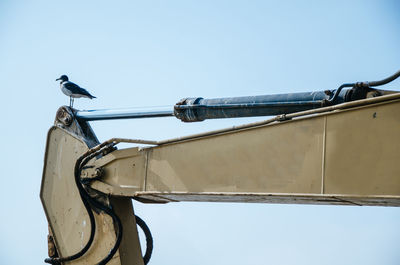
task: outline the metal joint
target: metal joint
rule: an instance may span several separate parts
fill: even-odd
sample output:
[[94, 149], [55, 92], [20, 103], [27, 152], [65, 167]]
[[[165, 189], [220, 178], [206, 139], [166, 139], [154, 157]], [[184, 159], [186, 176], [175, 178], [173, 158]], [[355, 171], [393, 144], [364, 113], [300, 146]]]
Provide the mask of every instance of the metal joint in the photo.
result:
[[283, 115], [278, 115], [277, 117], [277, 121], [281, 121], [279, 122], [285, 121], [293, 119], [289, 117], [288, 118], [286, 114], [281, 114]]
[[100, 180], [104, 177], [105, 173], [104, 169], [101, 167], [94, 169], [94, 171], [91, 167], [89, 168], [85, 168], [89, 170], [87, 171], [82, 171], [82, 175], [84, 176], [81, 176], [80, 180], [83, 185], [88, 185], [94, 181], [96, 180]]
[[181, 108], [181, 106], [193, 106], [198, 104], [200, 100], [204, 99], [200, 97], [196, 97], [198, 98], [185, 98], [179, 101], [174, 107], [174, 115], [179, 119], [184, 122], [191, 122], [202, 121], [205, 119], [200, 118], [197, 112], [197, 108]]
[[56, 114], [56, 120], [66, 126], [70, 126], [72, 124], [73, 118], [74, 116], [72, 111], [69, 107], [63, 106], [59, 108]]

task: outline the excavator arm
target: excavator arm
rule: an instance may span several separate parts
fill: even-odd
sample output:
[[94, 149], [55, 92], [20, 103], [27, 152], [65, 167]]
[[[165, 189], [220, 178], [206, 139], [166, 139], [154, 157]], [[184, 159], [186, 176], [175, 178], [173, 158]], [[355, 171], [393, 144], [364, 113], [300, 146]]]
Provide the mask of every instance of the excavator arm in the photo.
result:
[[[91, 187], [105, 194], [128, 197], [149, 202], [201, 201], [296, 203], [399, 206], [400, 179], [396, 176], [400, 169], [397, 165], [396, 158], [400, 151], [400, 147], [397, 135], [400, 131], [400, 127], [395, 117], [400, 114], [400, 107], [396, 100], [388, 101], [388, 96], [368, 100], [357, 106], [350, 109], [345, 104], [333, 110], [312, 115], [307, 113], [281, 117], [236, 128], [212, 132], [159, 142], [112, 139], [108, 142], [112, 145], [122, 142], [146, 143], [151, 146], [130, 148], [113, 151], [97, 159], [93, 159], [87, 169], [83, 170], [83, 174], [93, 181]], [[389, 98], [399, 98], [397, 94]]]
[[[46, 262], [58, 264], [146, 264], [149, 256], [143, 260], [136, 225], [137, 219], [134, 214], [131, 199], [147, 203], [164, 203], [180, 201], [234, 202], [351, 205], [400, 206], [400, 165], [397, 160], [400, 154], [400, 93], [371, 91], [362, 99], [344, 100], [335, 104], [329, 104], [330, 99], [337, 100], [343, 91], [328, 93], [320, 94], [322, 105], [314, 104], [301, 100], [305, 104], [319, 107], [287, 112], [265, 121], [163, 141], [156, 141], [113, 138], [100, 144], [88, 122], [94, 118], [93, 113], [83, 113], [64, 106], [58, 110], [55, 125], [49, 130], [41, 191], [41, 197], [49, 224], [51, 258]], [[196, 100], [185, 100], [175, 106], [175, 116], [204, 115], [196, 120], [212, 116], [207, 110], [217, 110], [221, 117], [228, 113], [221, 103], [202, 103], [200, 108], [180, 106], [196, 105]], [[250, 102], [257, 113], [269, 104], [264, 102]], [[134, 147], [118, 149], [118, 143], [131, 143]], [[229, 110], [237, 108], [242, 102], [227, 103]], [[181, 111], [192, 110], [188, 115]], [[103, 118], [109, 114], [100, 113]]]

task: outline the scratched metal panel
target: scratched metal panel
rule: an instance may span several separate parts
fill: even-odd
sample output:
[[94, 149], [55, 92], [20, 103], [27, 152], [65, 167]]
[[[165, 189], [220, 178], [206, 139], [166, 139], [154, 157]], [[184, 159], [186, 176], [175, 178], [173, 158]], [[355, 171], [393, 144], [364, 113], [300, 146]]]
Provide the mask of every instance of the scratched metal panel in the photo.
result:
[[[45, 162], [42, 181], [41, 192], [41, 198], [46, 214], [48, 222], [52, 230], [57, 248], [61, 256], [65, 257], [76, 253], [81, 250], [88, 240], [90, 232], [90, 220], [82, 202], [77, 188], [75, 184], [73, 172], [76, 159], [88, 149], [86, 145], [80, 140], [60, 128], [52, 127], [49, 132], [47, 141]], [[95, 217], [97, 225], [95, 238], [92, 246], [86, 254], [81, 258], [74, 261], [68, 262], [68, 264], [82, 264], [86, 265], [95, 264], [105, 257], [114, 244], [115, 240], [114, 226], [112, 220], [108, 215], [95, 213]], [[109, 264], [121, 264], [118, 251]]]
[[324, 117], [280, 123], [270, 126], [265, 126], [228, 134], [210, 137], [153, 148], [149, 150], [148, 165], [146, 184], [146, 191], [159, 191], [216, 192], [260, 192], [283, 193], [321, 193], [322, 158], [323, 148]]

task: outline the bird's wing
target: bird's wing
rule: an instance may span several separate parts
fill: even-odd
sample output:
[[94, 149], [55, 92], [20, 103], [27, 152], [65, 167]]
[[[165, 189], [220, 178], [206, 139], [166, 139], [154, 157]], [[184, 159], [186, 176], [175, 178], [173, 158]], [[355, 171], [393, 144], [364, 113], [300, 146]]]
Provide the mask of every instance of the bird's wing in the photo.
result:
[[85, 89], [80, 87], [74, 83], [72, 82], [66, 82], [62, 85], [64, 85], [66, 89], [70, 90], [73, 93], [71, 94], [76, 94], [85, 95], [92, 98], [95, 96], [93, 96]]

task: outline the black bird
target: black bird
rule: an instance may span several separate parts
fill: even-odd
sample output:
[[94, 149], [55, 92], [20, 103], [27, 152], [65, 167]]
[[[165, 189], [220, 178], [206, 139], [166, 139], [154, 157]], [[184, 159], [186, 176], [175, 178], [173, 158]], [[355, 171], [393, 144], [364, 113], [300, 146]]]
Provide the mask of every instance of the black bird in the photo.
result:
[[68, 77], [66, 75], [62, 75], [60, 78], [56, 79], [56, 81], [61, 80], [60, 83], [60, 87], [63, 93], [68, 96], [70, 97], [70, 107], [72, 107], [73, 106], [74, 98], [86, 97], [87, 98], [92, 99], [97, 97], [91, 95], [86, 89], [80, 87], [74, 83], [69, 81]]

